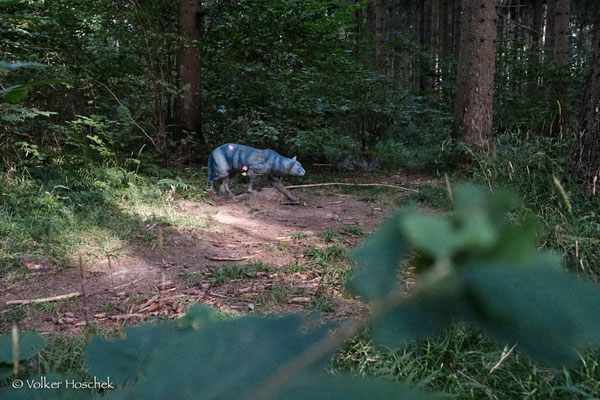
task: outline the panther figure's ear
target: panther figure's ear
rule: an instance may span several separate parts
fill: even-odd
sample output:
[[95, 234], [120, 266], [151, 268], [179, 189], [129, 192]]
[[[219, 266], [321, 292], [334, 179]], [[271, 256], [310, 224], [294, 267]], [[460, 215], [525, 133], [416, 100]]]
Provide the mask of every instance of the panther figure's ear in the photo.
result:
[[292, 170], [295, 166], [297, 164], [296, 157], [295, 155], [291, 160], [291, 162], [290, 162], [288, 170]]

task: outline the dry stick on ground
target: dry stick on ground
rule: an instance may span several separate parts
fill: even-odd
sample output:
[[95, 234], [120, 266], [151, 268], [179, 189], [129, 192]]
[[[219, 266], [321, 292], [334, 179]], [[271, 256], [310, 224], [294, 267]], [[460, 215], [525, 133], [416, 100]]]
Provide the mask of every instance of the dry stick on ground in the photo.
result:
[[74, 292], [68, 294], [50, 297], [44, 298], [35, 299], [19, 300], [12, 300], [6, 301], [5, 305], [22, 305], [26, 304], [39, 303], [56, 301], [63, 300], [75, 297], [81, 296], [83, 294], [80, 292]]
[[296, 185], [286, 186], [286, 189], [301, 188], [315, 187], [326, 186], [335, 186], [333, 185], [342, 186], [349, 186], [370, 187], [387, 187], [414, 192], [416, 193], [420, 192], [418, 190], [406, 188], [401, 186], [388, 184], [368, 183], [370, 184], [350, 183], [329, 182], [329, 183], [308, 184], [300, 185]]
[[501, 365], [504, 360], [511, 354], [517, 345], [518, 344], [516, 344], [511, 347], [511, 348], [506, 354], [502, 356], [498, 362], [491, 368], [489, 372], [490, 374]]
[[229, 258], [223, 257], [215, 257], [207, 255], [205, 255], [205, 258], [212, 261], [243, 261], [247, 260], [251, 258], [251, 256], [246, 256]]
[[114, 283], [114, 276], [113, 274], [111, 261], [110, 254], [107, 254], [108, 267], [111, 279], [111, 284], [114, 291], [115, 284]]
[[88, 343], [91, 339], [91, 332], [89, 328], [88, 305], [86, 293], [85, 281], [83, 267], [83, 261], [81, 253], [79, 253], [78, 262], [79, 260], [79, 271], [81, 283], [81, 291], [83, 298], [83, 304], [85, 324], [85, 339]]
[[130, 282], [126, 283], [113, 287], [113, 290], [116, 290], [127, 286], [138, 282], [146, 278], [146, 276], [143, 276]]
[[13, 322], [12, 329], [12, 333], [13, 355], [13, 377], [16, 378], [18, 377], [19, 367], [19, 359], [20, 361], [19, 352], [19, 334], [17, 324]]

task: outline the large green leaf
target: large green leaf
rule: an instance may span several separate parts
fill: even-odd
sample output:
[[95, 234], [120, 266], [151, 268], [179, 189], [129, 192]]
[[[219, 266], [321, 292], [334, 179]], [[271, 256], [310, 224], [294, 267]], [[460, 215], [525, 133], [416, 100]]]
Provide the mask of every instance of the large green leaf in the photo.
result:
[[[19, 360], [24, 360], [32, 357], [39, 353], [46, 345], [46, 340], [40, 335], [36, 333], [27, 331], [19, 332]], [[12, 334], [0, 335], [0, 363], [13, 364], [13, 351]]]
[[[200, 397], [206, 399], [239, 398], [242, 394], [251, 392], [270, 376], [282, 365], [294, 359], [323, 338], [327, 334], [329, 327], [324, 326], [304, 332], [302, 319], [296, 316], [278, 317], [263, 317], [250, 316], [240, 318], [203, 324], [199, 329], [189, 330], [186, 335], [173, 335], [171, 340], [161, 346], [147, 363], [143, 379], [136, 385], [117, 395], [129, 398], [163, 398], [194, 399]], [[327, 356], [312, 367], [320, 370], [325, 367]]]
[[[137, 384], [109, 393], [109, 398], [127, 399], [150, 398], [205, 399], [243, 399], [259, 392], [274, 374], [283, 366], [295, 360], [307, 351], [316, 347], [329, 334], [330, 326], [320, 326], [307, 329], [304, 320], [297, 316], [269, 317], [248, 316], [224, 321], [205, 317], [198, 329], [188, 329], [184, 335], [173, 334], [170, 341], [164, 344], [147, 360], [143, 375]], [[287, 381], [276, 381], [280, 384], [270, 392], [268, 398], [283, 399], [343, 399], [350, 398], [363, 399], [382, 398], [429, 399], [431, 395], [391, 382], [371, 380], [355, 377], [333, 376], [326, 373], [325, 369], [331, 353], [323, 355], [310, 366], [295, 370]]]
[[144, 368], [156, 353], [160, 347], [171, 341], [177, 333], [175, 324], [171, 322], [160, 324], [148, 324], [136, 327], [126, 327], [125, 332], [125, 338], [117, 340], [107, 340], [99, 336], [94, 337], [87, 346], [85, 358], [90, 374], [99, 378], [110, 377], [111, 381], [117, 384], [135, 379], [142, 375]]
[[10, 87], [0, 91], [0, 96], [6, 99], [11, 102], [15, 103], [19, 101], [28, 96], [28, 86], [24, 85], [16, 85], [11, 87]]
[[407, 250], [405, 242], [401, 233], [401, 223], [408, 213], [404, 213], [388, 220], [365, 242], [363, 246], [354, 252], [351, 257], [356, 262], [356, 271], [347, 285], [351, 291], [367, 300], [375, 300], [383, 298], [398, 287], [397, 269]]
[[591, 344], [600, 346], [600, 289], [595, 285], [577, 278], [566, 272], [555, 268], [541, 265], [536, 267], [522, 268], [493, 267], [487, 268], [476, 267], [465, 270], [462, 275], [471, 314], [468, 318], [484, 328], [491, 334], [506, 342], [518, 343], [520, 349], [541, 360], [554, 365], [559, 366], [575, 360], [577, 349]]
[[4, 379], [12, 375], [13, 373], [13, 366], [12, 364], [4, 363], [0, 363], [0, 380], [3, 379]]
[[416, 247], [424, 251], [429, 255], [435, 257], [440, 257], [449, 255], [464, 244], [464, 238], [456, 232], [449, 221], [439, 216], [415, 213], [405, 216], [401, 222], [402, 231], [411, 241]]
[[30, 89], [34, 87], [41, 86], [58, 82], [58, 79], [46, 79], [44, 80], [36, 81], [32, 82], [22, 85], [15, 85], [6, 89], [0, 90], [0, 97], [2, 97], [13, 103], [16, 103], [28, 96]]

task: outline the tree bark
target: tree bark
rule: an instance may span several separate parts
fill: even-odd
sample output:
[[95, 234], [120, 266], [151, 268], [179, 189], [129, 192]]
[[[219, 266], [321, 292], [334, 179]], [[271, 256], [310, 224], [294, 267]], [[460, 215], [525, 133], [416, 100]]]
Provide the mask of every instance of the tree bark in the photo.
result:
[[453, 52], [458, 58], [460, 44], [461, 26], [462, 13], [463, 9], [462, 4], [464, 0], [455, 0], [455, 7], [453, 13]]
[[372, 50], [376, 44], [372, 42], [376, 35], [376, 18], [375, 5], [373, 1], [367, 4], [365, 12], [365, 36], [368, 40], [369, 46], [369, 50], [366, 56], [369, 63], [374, 63], [376, 60], [376, 54]]
[[538, 46], [542, 44], [544, 24], [544, 0], [534, 0], [533, 5], [533, 28], [532, 37], [534, 46]]
[[439, 77], [439, 65], [440, 43], [440, 0], [431, 0], [431, 39], [430, 43], [431, 55], [431, 62], [429, 72], [430, 77], [428, 90], [430, 91], [430, 104], [434, 105], [438, 103], [437, 80]]
[[569, 65], [569, 39], [570, 31], [569, 27], [570, 17], [570, 0], [555, 0], [554, 21], [554, 57], [555, 61], [559, 66], [564, 67]]
[[546, 5], [546, 17], [545, 38], [544, 42], [550, 49], [554, 49], [555, 25], [555, 15], [556, 5], [558, 0], [547, 0]]
[[474, 0], [463, 3], [463, 11], [461, 21], [461, 35], [454, 108], [454, 117], [453, 134], [456, 139], [472, 143], [487, 144], [492, 137], [493, 98], [494, 90], [495, 42], [497, 32], [496, 23], [496, 0]]
[[375, 15], [376, 36], [375, 47], [375, 58], [377, 70], [380, 76], [388, 76], [388, 64], [389, 62], [388, 53], [385, 47], [388, 40], [389, 16], [388, 0], [376, 0]]
[[448, 0], [440, 0], [440, 28], [441, 50], [441, 57], [443, 58], [447, 57], [451, 54], [452, 42], [452, 33], [450, 30], [449, 17], [451, 9], [450, 10], [451, 2]]
[[187, 142], [192, 133], [201, 138], [202, 134], [201, 57], [200, 41], [202, 37], [201, 17], [202, 0], [180, 0], [178, 10], [178, 30], [182, 40], [177, 59], [178, 87], [182, 94], [175, 99], [175, 121], [178, 126], [174, 139], [178, 142], [177, 147], [175, 163], [180, 163], [188, 160], [192, 150]]
[[572, 157], [574, 164], [576, 173], [587, 194], [591, 196], [596, 196], [599, 190], [600, 170], [600, 19], [599, 17], [595, 27], [595, 36], [593, 44], [593, 48], [594, 54], [592, 63], [590, 65], [590, 73], [587, 82], [584, 95], [584, 103], [580, 118], [580, 133], [576, 150]]

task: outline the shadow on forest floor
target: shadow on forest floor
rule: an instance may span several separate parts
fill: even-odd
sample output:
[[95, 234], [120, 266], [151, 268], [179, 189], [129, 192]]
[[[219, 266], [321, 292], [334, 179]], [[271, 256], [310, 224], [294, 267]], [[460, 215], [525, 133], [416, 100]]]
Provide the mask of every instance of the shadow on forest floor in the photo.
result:
[[[12, 321], [19, 321], [20, 329], [33, 329], [40, 332], [80, 331], [86, 321], [103, 328], [150, 319], [181, 316], [191, 303], [201, 302], [230, 313], [276, 313], [298, 311], [320, 311], [325, 318], [360, 317], [366, 311], [363, 304], [345, 295], [342, 286], [349, 268], [346, 257], [349, 250], [368, 234], [412, 192], [393, 189], [322, 186], [294, 191], [301, 199], [301, 205], [282, 205], [283, 196], [270, 187], [251, 195], [245, 194], [229, 199], [213, 197], [211, 204], [188, 200], [175, 201], [172, 208], [181, 218], [202, 221], [202, 229], [174, 225], [162, 228], [157, 224], [142, 226], [140, 235], [150, 232], [153, 239], [162, 236], [162, 240], [132, 241], [119, 257], [110, 260], [90, 257], [84, 261], [84, 290], [87, 295], [59, 301], [27, 305], [5, 305], [6, 301], [18, 299], [36, 299], [73, 293], [83, 290], [78, 267], [72, 267], [27, 274], [24, 279], [9, 283], [1, 295], [0, 331], [6, 330]], [[401, 173], [391, 176], [352, 176], [344, 181], [376, 182], [414, 187], [433, 183], [430, 177], [419, 175], [406, 176]]]

